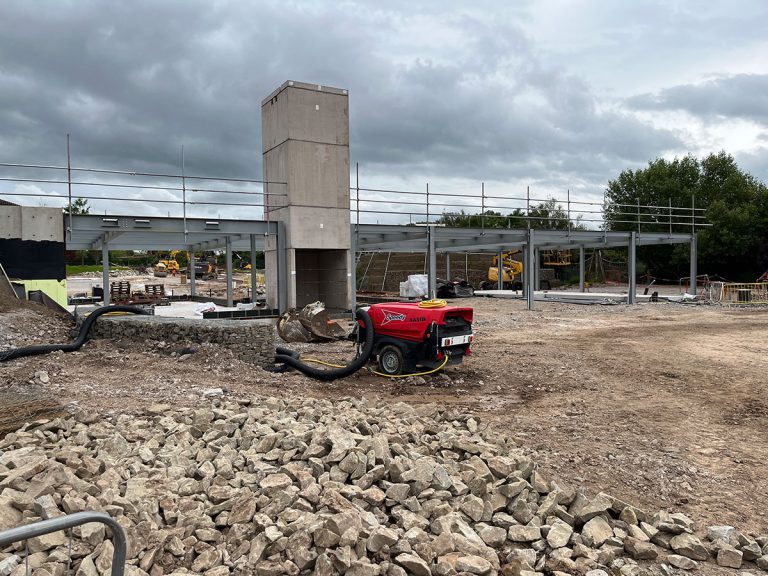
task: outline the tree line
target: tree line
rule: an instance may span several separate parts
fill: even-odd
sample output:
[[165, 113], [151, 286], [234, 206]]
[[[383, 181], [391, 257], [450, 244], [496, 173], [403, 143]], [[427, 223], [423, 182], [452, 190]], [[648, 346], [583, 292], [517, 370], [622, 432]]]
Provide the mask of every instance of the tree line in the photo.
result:
[[[641, 169], [622, 171], [618, 177], [608, 182], [603, 209], [603, 228], [609, 231], [636, 231], [647, 232], [669, 232], [671, 223], [673, 232], [696, 232], [698, 240], [698, 274], [705, 274], [733, 281], [752, 282], [768, 269], [768, 187], [754, 176], [740, 169], [732, 156], [722, 151], [700, 159], [691, 155], [671, 160], [657, 158]], [[570, 220], [565, 209], [553, 199], [532, 206], [527, 216], [522, 208], [506, 214], [489, 209], [481, 214], [444, 213], [437, 222], [447, 226], [462, 227], [558, 229], [585, 229], [580, 217]], [[687, 276], [689, 272], [689, 245], [640, 246], [637, 251], [639, 267], [653, 277], [672, 280]], [[693, 209], [697, 209], [698, 218], [692, 220]]]
[[[768, 268], [768, 187], [754, 176], [740, 169], [732, 156], [722, 151], [700, 159], [690, 155], [670, 160], [659, 158], [650, 162], [647, 167], [636, 170], [626, 170], [608, 183], [603, 211], [606, 228], [610, 230], [634, 230], [637, 226], [618, 213], [627, 211], [626, 205], [695, 207], [703, 209], [703, 226], [694, 229], [698, 236], [698, 273], [719, 276], [732, 281], [752, 282]], [[638, 248], [638, 257], [643, 260], [652, 275], [669, 278], [687, 276], [689, 250], [687, 245], [668, 246], [646, 246]], [[642, 231], [664, 232], [669, 230], [669, 212], [664, 210], [654, 211], [641, 208], [646, 223], [641, 226]], [[693, 231], [692, 227], [685, 225], [685, 218], [672, 218], [675, 231]]]

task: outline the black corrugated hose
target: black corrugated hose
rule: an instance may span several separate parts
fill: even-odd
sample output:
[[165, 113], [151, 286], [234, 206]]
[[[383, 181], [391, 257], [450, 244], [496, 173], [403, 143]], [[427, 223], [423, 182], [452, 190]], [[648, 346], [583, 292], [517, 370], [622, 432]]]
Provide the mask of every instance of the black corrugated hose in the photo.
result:
[[331, 369], [318, 369], [304, 363], [299, 360], [298, 354], [288, 349], [277, 347], [274, 363], [292, 367], [310, 377], [321, 380], [330, 381], [346, 377], [356, 372], [366, 365], [373, 351], [374, 333], [370, 317], [366, 310], [361, 308], [356, 311], [356, 319], [361, 320], [365, 327], [365, 341], [359, 355], [349, 364], [343, 368]]
[[82, 325], [77, 338], [72, 343], [64, 344], [38, 345], [25, 347], [4, 351], [0, 351], [0, 362], [6, 362], [17, 358], [45, 354], [56, 351], [60, 351], [69, 352], [78, 350], [88, 340], [90, 330], [92, 326], [99, 317], [104, 314], [114, 312], [123, 312], [135, 314], [149, 314], [149, 312], [141, 308], [125, 305], [112, 305], [98, 308], [89, 314]]

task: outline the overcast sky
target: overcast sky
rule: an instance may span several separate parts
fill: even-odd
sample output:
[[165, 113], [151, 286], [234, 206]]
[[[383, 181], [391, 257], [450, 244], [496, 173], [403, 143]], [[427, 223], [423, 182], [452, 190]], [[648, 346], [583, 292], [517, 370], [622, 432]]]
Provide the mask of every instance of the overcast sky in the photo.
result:
[[[261, 178], [260, 101], [287, 79], [346, 88], [350, 95], [351, 163], [360, 162], [363, 185], [421, 190], [428, 180], [432, 191], [478, 191], [482, 180], [491, 193], [523, 195], [528, 184], [535, 195], [565, 197], [566, 188], [576, 197], [600, 198], [608, 180], [627, 168], [640, 168], [656, 157], [726, 151], [762, 181], [768, 180], [768, 1], [681, 1], [543, 0], [451, 2], [257, 1], [175, 0], [0, 0], [0, 163], [65, 164], [67, 132], [72, 136], [73, 165], [99, 168], [179, 172], [179, 148], [184, 143], [188, 173], [251, 178]], [[16, 190], [51, 192], [55, 185], [22, 185]]]

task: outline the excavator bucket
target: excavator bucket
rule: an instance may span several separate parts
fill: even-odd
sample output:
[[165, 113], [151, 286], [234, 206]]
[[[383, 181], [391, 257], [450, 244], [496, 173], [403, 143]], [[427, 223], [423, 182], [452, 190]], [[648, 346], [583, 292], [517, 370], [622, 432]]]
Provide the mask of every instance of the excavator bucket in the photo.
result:
[[330, 318], [322, 302], [318, 301], [307, 305], [299, 313], [295, 310], [289, 310], [280, 317], [277, 327], [279, 336], [286, 342], [312, 342], [333, 340], [345, 338], [347, 334], [346, 330], [338, 323]]
[[304, 307], [299, 315], [299, 319], [304, 327], [309, 330], [312, 334], [322, 339], [332, 340], [346, 337], [346, 331], [336, 322], [330, 318], [322, 302], [317, 301]]
[[291, 343], [303, 343], [313, 341], [313, 336], [303, 325], [299, 319], [299, 313], [295, 309], [291, 309], [282, 314], [278, 321], [277, 326], [278, 335], [286, 342]]

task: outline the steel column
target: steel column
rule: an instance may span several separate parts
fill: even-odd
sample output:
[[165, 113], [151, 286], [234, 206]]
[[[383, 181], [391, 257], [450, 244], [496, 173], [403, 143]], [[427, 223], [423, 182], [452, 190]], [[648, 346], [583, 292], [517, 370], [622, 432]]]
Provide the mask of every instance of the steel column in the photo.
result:
[[583, 246], [579, 246], [579, 289], [581, 293], [585, 292], [585, 250]]
[[190, 290], [190, 296], [192, 297], [196, 296], [196, 260], [194, 250], [189, 252], [190, 255], [188, 265], [189, 276]]
[[232, 245], [231, 238], [228, 234], [225, 238], [225, 251], [226, 273], [226, 298], [228, 307], [234, 307], [233, 298], [233, 275], [232, 252]]
[[522, 290], [521, 292], [524, 297], [528, 293], [528, 274], [530, 270], [529, 265], [528, 256], [528, 252], [525, 244], [522, 248], [522, 257], [523, 269], [521, 281], [522, 283]]
[[430, 225], [428, 228], [428, 282], [429, 298], [436, 298], [436, 262], [435, 239], [435, 227]]
[[499, 250], [497, 254], [497, 290], [503, 290], [503, 251]]
[[109, 254], [108, 241], [105, 239], [102, 244], [102, 273], [103, 295], [103, 304], [106, 306], [110, 304], [110, 287], [109, 264]]
[[527, 310], [534, 310], [535, 296], [535, 290], [534, 283], [535, 275], [533, 269], [537, 264], [535, 257], [535, 229], [528, 229], [528, 242], [526, 246], [526, 252], [527, 256], [528, 268], [526, 279], [526, 290]]
[[628, 250], [629, 254], [628, 261], [628, 292], [627, 303], [633, 306], [636, 302], [636, 291], [637, 287], [636, 270], [636, 232], [631, 232], [629, 241]]
[[451, 280], [451, 268], [450, 257], [451, 253], [449, 252], [444, 252], [445, 262], [445, 270], [446, 280], [450, 282]]
[[535, 290], [541, 290], [541, 281], [540, 277], [541, 273], [541, 264], [540, 249], [536, 248], [534, 253], [534, 257], [535, 261], [533, 265], [534, 280], [534, 284]]
[[[353, 317], [356, 310], [357, 275], [357, 236], [356, 231], [351, 234], [350, 241], [351, 241], [350, 250], [350, 255], [351, 269], [348, 273], [349, 281], [348, 290], [350, 290], [350, 304]], [[359, 195], [358, 197], [358, 205], [359, 203]], [[358, 214], [358, 221], [359, 219], [359, 212]]]
[[690, 246], [690, 280], [688, 293], [692, 295], [697, 295], [697, 237], [695, 233], [691, 235]]
[[282, 221], [279, 221], [277, 230], [276, 243], [277, 253], [276, 257], [277, 263], [277, 282], [278, 310], [281, 314], [287, 310], [288, 292], [288, 282], [287, 273], [285, 225]]
[[257, 274], [257, 270], [255, 265], [256, 253], [256, 237], [253, 233], [250, 236], [250, 251], [251, 269], [250, 273], [251, 279], [251, 302], [254, 303], [256, 302]]

